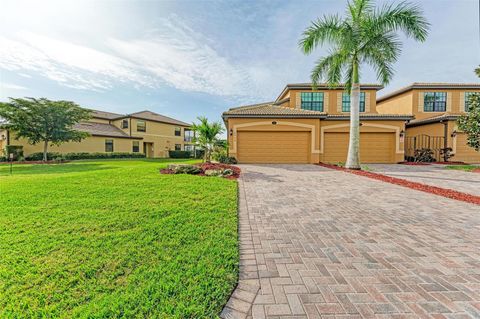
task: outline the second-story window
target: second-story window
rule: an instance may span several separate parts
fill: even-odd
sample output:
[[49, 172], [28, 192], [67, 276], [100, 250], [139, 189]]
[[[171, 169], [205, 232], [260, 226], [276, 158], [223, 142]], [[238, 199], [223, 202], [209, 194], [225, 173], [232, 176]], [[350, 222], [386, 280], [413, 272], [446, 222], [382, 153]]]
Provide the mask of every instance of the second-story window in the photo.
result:
[[446, 110], [446, 99], [447, 93], [445, 92], [425, 92], [424, 95], [424, 111], [427, 112], [445, 112]]
[[175, 136], [181, 136], [181, 128], [179, 127], [175, 127]]
[[138, 120], [137, 123], [137, 131], [140, 132], [146, 132], [146, 122], [142, 120]]
[[128, 128], [129, 124], [129, 123], [128, 119], [124, 119], [123, 118], [121, 127], [124, 129]]
[[474, 95], [480, 94], [480, 92], [465, 92], [465, 103], [464, 107], [466, 112], [469, 112], [470, 108], [470, 98], [473, 94]]
[[301, 109], [308, 110], [319, 111], [323, 111], [324, 105], [324, 96], [323, 92], [301, 92]]
[[[346, 93], [342, 93], [342, 112], [350, 112], [350, 94]], [[365, 92], [360, 92], [360, 112], [365, 112]]]

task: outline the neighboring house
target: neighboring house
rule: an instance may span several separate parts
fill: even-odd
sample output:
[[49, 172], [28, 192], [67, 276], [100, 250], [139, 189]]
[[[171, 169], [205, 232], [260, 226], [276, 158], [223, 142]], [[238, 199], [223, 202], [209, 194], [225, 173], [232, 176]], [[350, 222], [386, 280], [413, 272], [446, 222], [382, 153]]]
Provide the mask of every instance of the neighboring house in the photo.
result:
[[[143, 111], [124, 115], [102, 111], [92, 110], [92, 119], [78, 124], [74, 127], [80, 131], [88, 132], [90, 136], [80, 142], [71, 142], [49, 147], [49, 151], [62, 153], [77, 152], [112, 152], [145, 153], [147, 157], [168, 157], [168, 150], [178, 150], [193, 151], [193, 133], [190, 129], [190, 124], [168, 117], [149, 111]], [[8, 144], [17, 145], [22, 145], [25, 155], [43, 151], [43, 144], [31, 145], [24, 139], [15, 140], [15, 133], [0, 129], [0, 146], [2, 150]]]
[[443, 160], [439, 149], [450, 147], [455, 155], [451, 160], [472, 163], [480, 163], [480, 153], [469, 147], [466, 143], [466, 135], [458, 129], [456, 122], [459, 116], [468, 110], [468, 95], [475, 92], [480, 92], [480, 84], [442, 83], [414, 83], [408, 86], [381, 97], [377, 101], [377, 109], [379, 113], [398, 114], [408, 114], [414, 117], [406, 126], [406, 156], [413, 156], [415, 149], [427, 148], [432, 149], [437, 160]]
[[[320, 83], [314, 91], [311, 84], [288, 84], [275, 101], [232, 108], [222, 114], [227, 128], [230, 155], [236, 157], [240, 163], [313, 163], [324, 162], [337, 163], [346, 161], [349, 139], [349, 123], [350, 97], [341, 86], [332, 90], [326, 85]], [[404, 161], [404, 145], [405, 123], [413, 118], [410, 112], [390, 114], [381, 114], [377, 111], [376, 92], [384, 87], [372, 84], [361, 84], [360, 120], [361, 124], [360, 156], [363, 163], [392, 163]]]

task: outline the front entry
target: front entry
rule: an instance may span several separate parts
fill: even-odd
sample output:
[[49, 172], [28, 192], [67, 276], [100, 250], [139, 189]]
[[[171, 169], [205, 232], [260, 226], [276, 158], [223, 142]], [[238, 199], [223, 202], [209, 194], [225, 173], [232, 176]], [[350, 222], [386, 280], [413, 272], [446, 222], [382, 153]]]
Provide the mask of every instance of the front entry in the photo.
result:
[[154, 156], [154, 152], [153, 143], [148, 142], [144, 142], [143, 145], [144, 154], [145, 154], [147, 158], [153, 158]]

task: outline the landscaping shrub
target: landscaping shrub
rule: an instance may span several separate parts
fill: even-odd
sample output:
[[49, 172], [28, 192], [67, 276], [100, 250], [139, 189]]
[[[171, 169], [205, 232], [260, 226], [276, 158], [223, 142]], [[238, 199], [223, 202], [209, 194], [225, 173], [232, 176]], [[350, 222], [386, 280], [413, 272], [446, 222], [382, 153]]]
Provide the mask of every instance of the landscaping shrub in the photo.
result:
[[[33, 153], [26, 156], [25, 159], [27, 161], [42, 161], [43, 159], [43, 152], [36, 152], [38, 153]], [[61, 154], [57, 152], [48, 152], [47, 155], [47, 160], [52, 160], [60, 156], [61, 156]]]
[[7, 161], [7, 157], [3, 156], [0, 156], [0, 162], [6, 162]]
[[198, 159], [202, 159], [203, 158], [205, 153], [203, 149], [195, 149], [194, 156], [194, 158]]
[[67, 160], [90, 159], [103, 159], [124, 158], [145, 158], [145, 154], [141, 153], [116, 152], [106, 153], [90, 153], [83, 152], [79, 153], [70, 153], [64, 154], [64, 158]]
[[189, 158], [193, 157], [193, 155], [191, 151], [184, 151], [174, 150], [170, 150], [169, 153], [169, 157], [172, 158]]
[[443, 148], [440, 150], [440, 154], [443, 160], [447, 161], [455, 155], [453, 152], [453, 149], [449, 147], [445, 148]]
[[434, 162], [435, 160], [435, 158], [433, 156], [433, 152], [431, 149], [427, 148], [423, 148], [421, 149], [417, 149], [414, 154], [415, 162]]
[[5, 146], [5, 155], [8, 159], [9, 158], [9, 154], [13, 154], [13, 160], [19, 160], [23, 158], [24, 157], [23, 154], [24, 154], [23, 150], [23, 146], [15, 145], [9, 145]]

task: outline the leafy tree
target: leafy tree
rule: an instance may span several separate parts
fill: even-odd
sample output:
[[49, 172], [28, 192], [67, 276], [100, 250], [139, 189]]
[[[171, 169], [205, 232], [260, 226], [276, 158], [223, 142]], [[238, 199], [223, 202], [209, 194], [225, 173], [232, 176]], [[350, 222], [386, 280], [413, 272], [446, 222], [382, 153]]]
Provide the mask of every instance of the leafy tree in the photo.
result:
[[480, 76], [480, 65], [479, 67], [475, 69], [475, 73], [479, 78]]
[[195, 137], [194, 140], [200, 147], [204, 149], [204, 161], [209, 162], [211, 161], [211, 154], [217, 144], [219, 140], [218, 135], [222, 133], [224, 130], [220, 122], [215, 122], [209, 123], [207, 117], [198, 117], [199, 123], [193, 123], [192, 129], [195, 133]]
[[467, 145], [473, 148], [477, 151], [480, 151], [480, 94], [471, 94], [469, 97], [469, 108], [468, 112], [460, 117], [457, 121], [459, 129], [467, 134]]
[[80, 141], [88, 136], [88, 133], [78, 131], [73, 128], [74, 125], [82, 121], [90, 118], [90, 111], [83, 109], [73, 102], [67, 101], [52, 101], [45, 98], [36, 99], [34, 98], [10, 98], [8, 103], [0, 103], [0, 115], [6, 122], [2, 126], [15, 132], [15, 139], [24, 138], [32, 145], [43, 142], [43, 161], [47, 161], [47, 153], [49, 145], [59, 145], [66, 142], [73, 141]]
[[403, 31], [407, 36], [419, 41], [425, 41], [428, 33], [429, 24], [424, 17], [419, 7], [405, 2], [397, 4], [388, 4], [376, 9], [372, 0], [353, 0], [348, 2], [346, 15], [343, 19], [338, 15], [325, 16], [316, 20], [304, 31], [303, 36], [299, 43], [301, 50], [306, 54], [310, 54], [318, 46], [329, 43], [331, 47], [328, 55], [319, 59], [311, 74], [314, 89], [320, 80], [324, 80], [331, 87], [336, 87], [343, 79], [345, 90], [351, 94], [350, 119], [350, 139], [346, 167], [352, 169], [360, 169], [359, 152], [359, 143], [360, 71], [360, 67], [364, 64], [368, 64], [376, 71], [378, 80], [385, 85], [389, 83], [394, 73], [393, 65], [397, 60], [401, 52], [401, 42], [396, 32]]

